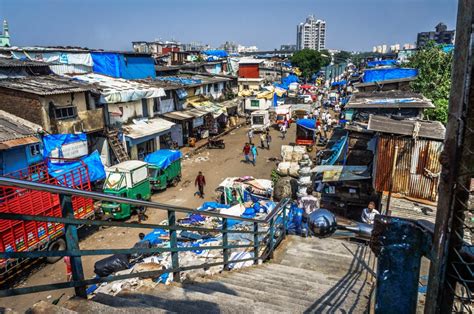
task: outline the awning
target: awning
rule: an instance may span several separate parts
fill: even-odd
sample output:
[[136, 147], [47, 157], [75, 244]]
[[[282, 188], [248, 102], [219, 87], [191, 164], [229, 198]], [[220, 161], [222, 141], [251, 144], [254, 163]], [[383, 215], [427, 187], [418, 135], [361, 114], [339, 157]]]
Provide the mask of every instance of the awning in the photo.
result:
[[2, 150], [11, 148], [24, 145], [36, 143], [40, 142], [38, 138], [33, 136], [29, 136], [31, 137], [26, 137], [17, 139], [7, 140], [0, 143], [0, 149], [2, 149]]
[[323, 173], [323, 182], [348, 181], [357, 180], [361, 180], [370, 179], [371, 177], [367, 166], [344, 166], [340, 165], [330, 166], [326, 166], [317, 166], [311, 170], [311, 172], [318, 173]]
[[216, 103], [213, 103], [209, 101], [204, 101], [202, 102], [191, 102], [190, 104], [195, 108], [199, 110], [205, 111], [212, 114], [215, 119], [223, 114], [227, 114], [227, 112], [226, 107]]
[[132, 124], [126, 125], [123, 126], [125, 136], [131, 139], [137, 139], [149, 136], [167, 131], [171, 129], [175, 124], [175, 123], [159, 118], [154, 118], [147, 120], [140, 120], [136, 121]]
[[201, 110], [195, 108], [191, 108], [191, 109], [180, 111], [176, 111], [170, 112], [163, 114], [164, 117], [175, 120], [187, 120], [202, 117], [208, 114], [209, 114], [209, 112]]

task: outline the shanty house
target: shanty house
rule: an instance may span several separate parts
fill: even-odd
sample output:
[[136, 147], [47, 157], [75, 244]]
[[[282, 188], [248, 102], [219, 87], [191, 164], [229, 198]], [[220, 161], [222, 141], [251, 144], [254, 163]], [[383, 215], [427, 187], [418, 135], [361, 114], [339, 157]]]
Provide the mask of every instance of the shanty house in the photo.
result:
[[264, 61], [265, 60], [253, 59], [241, 59], [238, 64], [239, 64], [238, 76], [239, 92], [243, 90], [249, 90], [258, 91], [262, 86], [265, 78], [261, 76], [260, 72], [260, 68]]
[[[367, 129], [376, 133], [376, 150], [373, 169], [374, 187], [377, 192], [388, 192], [391, 186], [392, 192], [407, 197], [436, 202], [438, 194], [438, 186], [441, 167], [439, 160], [442, 151], [445, 134], [445, 128], [440, 122], [411, 119], [400, 120], [384, 116], [370, 115]], [[392, 165], [395, 165], [393, 178], [392, 174]]]
[[[118, 137], [127, 155], [133, 159], [143, 159], [146, 154], [153, 152], [161, 147], [169, 141], [175, 141], [179, 144], [181, 136], [181, 130], [175, 124], [160, 118], [156, 116], [156, 104], [161, 102], [158, 98], [167, 97], [163, 88], [141, 82], [115, 78], [98, 74], [86, 74], [74, 76], [75, 80], [81, 81], [95, 86], [97, 90], [96, 102], [105, 109], [105, 117], [108, 133], [108, 137]], [[104, 145], [102, 149], [101, 153], [107, 163], [112, 164], [114, 159], [109, 150], [109, 146]], [[111, 147], [116, 156], [115, 147]], [[109, 144], [114, 143], [109, 139]]]
[[26, 168], [37, 163], [42, 161], [42, 147], [38, 133], [41, 132], [41, 126], [11, 114], [0, 109], [0, 175], [10, 174]]
[[83, 132], [91, 134], [102, 131], [104, 127], [103, 112], [101, 108], [97, 108], [90, 92], [95, 88], [90, 85], [75, 81], [71, 79], [54, 75], [47, 75], [45, 76], [31, 76], [20, 78], [13, 78], [0, 80], [0, 109], [8, 112], [39, 125], [48, 133], [74, 133]]

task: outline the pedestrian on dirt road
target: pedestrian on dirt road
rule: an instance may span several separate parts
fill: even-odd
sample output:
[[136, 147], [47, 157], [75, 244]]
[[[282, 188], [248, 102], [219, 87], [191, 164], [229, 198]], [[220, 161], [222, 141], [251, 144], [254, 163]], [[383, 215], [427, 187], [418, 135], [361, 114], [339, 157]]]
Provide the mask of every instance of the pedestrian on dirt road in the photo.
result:
[[256, 146], [253, 143], [251, 146], [252, 160], [252, 162], [255, 167], [256, 164], [256, 159], [258, 154]]
[[195, 186], [199, 187], [198, 188], [198, 192], [197, 192], [193, 195], [199, 194], [200, 198], [204, 198], [204, 188], [206, 184], [206, 181], [204, 176], [200, 170], [195, 180]]
[[250, 157], [251, 147], [249, 143], [245, 143], [243, 150], [244, 155], [245, 159], [246, 164], [247, 163], [250, 162], [249, 155]]
[[254, 136], [254, 134], [253, 129], [249, 129], [248, 133], [247, 134], [249, 141], [250, 144], [252, 144], [252, 140]]
[[270, 144], [272, 139], [270, 134], [269, 131], [267, 131], [266, 136], [266, 141], [267, 149], [269, 150], [270, 148]]
[[266, 132], [262, 132], [261, 136], [260, 134], [261, 148], [263, 149], [265, 148], [266, 140], [267, 135]]
[[285, 135], [286, 135], [287, 128], [285, 124], [283, 124], [280, 126], [280, 130], [282, 139], [285, 139]]

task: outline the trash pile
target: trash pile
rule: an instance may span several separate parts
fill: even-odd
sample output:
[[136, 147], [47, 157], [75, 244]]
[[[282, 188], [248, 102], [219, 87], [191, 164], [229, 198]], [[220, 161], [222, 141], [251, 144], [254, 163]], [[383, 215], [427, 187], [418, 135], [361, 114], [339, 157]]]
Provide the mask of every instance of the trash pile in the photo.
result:
[[[205, 202], [197, 210], [203, 212], [214, 212], [238, 217], [263, 219], [278, 205], [272, 201], [273, 185], [270, 180], [256, 179], [252, 177], [226, 178], [216, 190], [220, 193], [219, 202]], [[177, 231], [178, 247], [187, 247], [191, 250], [179, 252], [179, 266], [183, 267], [206, 264], [210, 264], [223, 261], [223, 249], [214, 250], [192, 249], [193, 247], [222, 246], [222, 234], [219, 230], [222, 226], [222, 218], [193, 213], [177, 221], [178, 226], [194, 227], [217, 230], [213, 232], [191, 231], [185, 230]], [[171, 252], [153, 254], [117, 254], [103, 259], [95, 263], [94, 271], [97, 276], [104, 277], [114, 274], [119, 275], [134, 273], [145, 271], [172, 269]], [[134, 289], [143, 285], [168, 284], [173, 281], [173, 277], [168, 272], [150, 280], [135, 278], [106, 283], [89, 288], [89, 292], [110, 294], [115, 295], [123, 289]], [[135, 244], [134, 248], [170, 248], [170, 238], [168, 230], [162, 229], [155, 229], [151, 232], [142, 236], [140, 241]], [[205, 269], [201, 268], [181, 272], [181, 280], [191, 279], [199, 276], [210, 275], [221, 272], [223, 265], [209, 267]], [[228, 233], [228, 245], [253, 245], [254, 235], [250, 233]], [[229, 261], [237, 261], [254, 257], [253, 247], [230, 249]], [[238, 230], [253, 231], [253, 223], [234, 219], [227, 219], [227, 229], [232, 230]], [[235, 269], [253, 265], [253, 261], [233, 262], [228, 268]], [[266, 234], [261, 234], [258, 238], [261, 242], [259, 256], [264, 253], [265, 247], [264, 243], [268, 240]], [[297, 219], [289, 224], [295, 230], [301, 227]], [[268, 230], [268, 226], [260, 225], [259, 232], [264, 232]], [[164, 220], [160, 224], [165, 225], [169, 222]], [[291, 212], [288, 217], [293, 217]]]

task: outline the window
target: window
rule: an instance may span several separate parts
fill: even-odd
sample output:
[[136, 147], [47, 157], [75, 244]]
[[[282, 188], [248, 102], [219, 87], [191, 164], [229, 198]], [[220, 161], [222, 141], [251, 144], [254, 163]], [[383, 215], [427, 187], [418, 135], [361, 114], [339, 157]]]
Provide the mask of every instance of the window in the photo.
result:
[[248, 90], [249, 89], [249, 85], [245, 84], [244, 83], [243, 88], [244, 90]]
[[30, 154], [31, 156], [35, 156], [40, 154], [40, 144], [38, 143], [36, 144], [30, 145]]
[[169, 90], [167, 91], [165, 91], [165, 93], [166, 95], [161, 98], [164, 100], [171, 99], [172, 97], [171, 91]]
[[207, 85], [207, 93], [210, 93], [211, 91], [211, 85]]
[[214, 86], [214, 92], [218, 92], [218, 84], [216, 84], [218, 83], [214, 84], [213, 88]]
[[68, 107], [59, 107], [55, 108], [55, 118], [58, 120], [74, 118], [77, 116], [76, 107], [74, 106], [70, 106]]
[[258, 108], [260, 104], [260, 101], [256, 99], [255, 100], [251, 100], [250, 102], [250, 106], [252, 107], [256, 107]]

